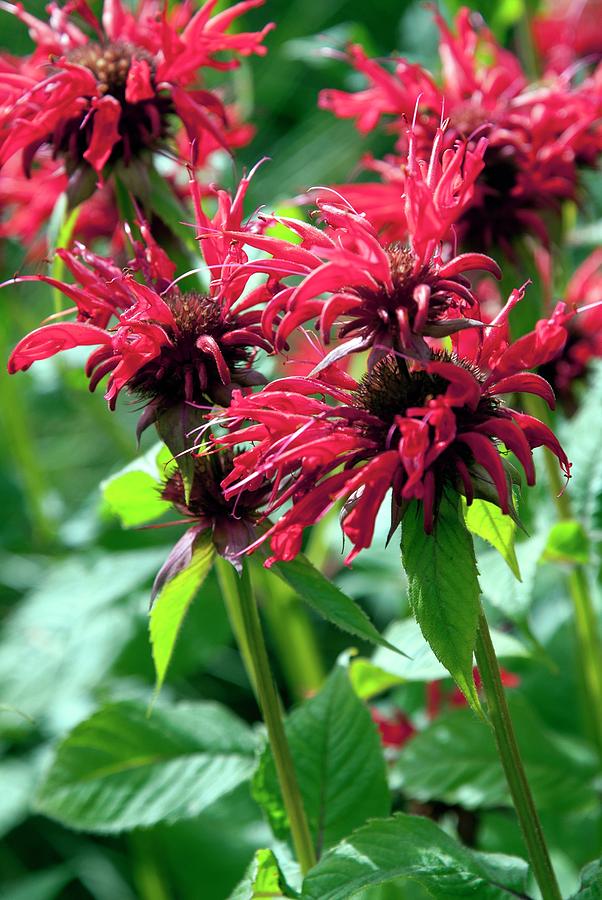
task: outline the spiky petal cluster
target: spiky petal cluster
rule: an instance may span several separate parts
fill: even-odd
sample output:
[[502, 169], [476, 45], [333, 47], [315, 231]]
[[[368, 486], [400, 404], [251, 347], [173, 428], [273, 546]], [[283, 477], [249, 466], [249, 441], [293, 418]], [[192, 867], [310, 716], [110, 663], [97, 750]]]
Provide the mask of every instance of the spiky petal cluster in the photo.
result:
[[[100, 21], [85, 0], [60, 7], [54, 2], [49, 5], [50, 19], [48, 23], [34, 17], [19, 4], [1, 2], [0, 7], [22, 19], [36, 45], [35, 53], [16, 68], [8, 60], [0, 68], [0, 165], [22, 150], [26, 172], [41, 145], [51, 145], [54, 155], [63, 158], [68, 174], [81, 179], [83, 170], [101, 176], [106, 165], [119, 159], [127, 165], [142, 149], [158, 147], [168, 135], [172, 115], [184, 126], [197, 154], [215, 144], [226, 146], [227, 111], [217, 94], [203, 87], [200, 78], [203, 68], [228, 69], [238, 65], [237, 57], [266, 52], [262, 42], [269, 25], [260, 32], [226, 33], [229, 26], [247, 10], [262, 4], [265, 0], [246, 0], [212, 16], [217, 0], [208, 0], [196, 12], [190, 3], [172, 3], [168, 9], [160, 0], [140, 0], [134, 12], [118, 0], [105, 0]], [[219, 57], [226, 51], [231, 59]]]
[[422, 502], [426, 532], [433, 530], [439, 498], [446, 487], [463, 492], [469, 505], [477, 496], [495, 503], [507, 514], [512, 514], [512, 485], [516, 475], [500, 448], [500, 443], [513, 452], [523, 468], [528, 485], [535, 482], [532, 448], [545, 444], [558, 458], [567, 478], [571, 467], [554, 434], [540, 421], [504, 405], [502, 396], [521, 391], [537, 394], [553, 405], [553, 392], [545, 380], [525, 370], [552, 358], [566, 338], [567, 310], [560, 304], [551, 319], [539, 322], [535, 330], [511, 345], [507, 338], [507, 315], [522, 294], [516, 291], [496, 321], [484, 330], [482, 339], [462, 356], [433, 355], [429, 362], [408, 368], [392, 355], [381, 360], [354, 391], [341, 390], [310, 379], [281, 379], [251, 397], [236, 394], [229, 411], [230, 434], [218, 440], [227, 445], [250, 442], [255, 446], [236, 457], [233, 473], [223, 483], [228, 498], [266, 478], [275, 482], [272, 509], [292, 499], [292, 505], [269, 531], [274, 559], [290, 560], [299, 552], [304, 529], [318, 521], [337, 500], [345, 500], [341, 527], [353, 546], [347, 561], [371, 543], [376, 515], [390, 487], [392, 491], [392, 531], [398, 525], [407, 502], [415, 500]]
[[[79, 244], [73, 251], [57, 251], [76, 283], [60, 282], [49, 276], [23, 276], [15, 281], [44, 281], [61, 291], [76, 304], [77, 318], [74, 322], [52, 322], [30, 333], [20, 341], [10, 357], [9, 372], [26, 369], [34, 362], [75, 346], [99, 346], [89, 358], [86, 369], [92, 390], [108, 375], [106, 397], [112, 409], [124, 387], [151, 403], [151, 411], [185, 401], [199, 403], [228, 402], [233, 386], [262, 383], [262, 379], [249, 365], [255, 348], [272, 349], [262, 333], [260, 304], [270, 292], [264, 283], [242, 297], [250, 275], [244, 266], [248, 259], [241, 246], [223, 237], [223, 232], [232, 229], [242, 230], [243, 201], [250, 179], [244, 178], [233, 198], [223, 191], [215, 191], [219, 209], [210, 221], [201, 208], [197, 189], [193, 182], [198, 225], [212, 232], [203, 242], [204, 257], [211, 276], [208, 292], [184, 292], [172, 282], [175, 266], [157, 245], [143, 222], [140, 227], [147, 246], [136, 245], [136, 258], [124, 273], [110, 260], [91, 253]], [[135, 279], [131, 270], [140, 272], [142, 282]]]
[[[290, 333], [301, 324], [315, 319], [324, 342], [329, 343], [333, 326], [338, 323], [338, 337], [347, 340], [324, 359], [323, 366], [351, 351], [371, 349], [373, 361], [391, 348], [417, 358], [427, 358], [429, 352], [425, 337], [443, 337], [472, 324], [465, 314], [477, 302], [465, 273], [472, 270], [485, 270], [499, 277], [499, 268], [493, 260], [480, 253], [453, 255], [444, 241], [453, 240], [453, 223], [469, 205], [476, 180], [482, 168], [486, 142], [479, 142], [470, 150], [464, 142], [453, 148], [442, 149], [446, 123], [442, 123], [428, 158], [418, 157], [414, 130], [410, 129], [405, 195], [402, 202], [408, 237], [407, 242], [384, 243], [367, 215], [358, 213], [342, 196], [326, 189], [318, 191], [315, 208], [323, 229], [288, 217], [276, 219], [302, 239], [298, 245], [267, 235], [247, 236], [247, 243], [272, 255], [272, 259], [255, 261], [252, 266], [284, 281], [290, 276], [301, 276], [301, 282], [278, 291], [267, 306], [263, 320], [267, 336], [275, 329], [275, 346], [282, 350]], [[233, 233], [233, 239], [242, 240], [243, 236]]]
[[[492, 35], [468, 9], [458, 12], [454, 34], [439, 15], [435, 15], [440, 32], [441, 80], [438, 84], [426, 70], [405, 60], [395, 60], [394, 72], [368, 58], [360, 46], [350, 47], [349, 62], [368, 79], [369, 88], [355, 93], [331, 90], [322, 92], [320, 104], [340, 117], [353, 117], [362, 133], [372, 130], [383, 116], [392, 116], [391, 128], [398, 133], [397, 155], [368, 165], [396, 185], [403, 174], [403, 156], [406, 146], [405, 122], [411, 118], [418, 103], [417, 132], [420, 153], [431, 145], [443, 109], [450, 122], [448, 141], [487, 136], [489, 143], [471, 206], [464, 215], [459, 237], [469, 249], [502, 243], [508, 249], [516, 237], [530, 232], [547, 242], [547, 229], [544, 212], [557, 211], [564, 200], [576, 198], [579, 166], [594, 166], [601, 148], [599, 78], [592, 77], [573, 88], [568, 75], [553, 76], [540, 84], [530, 84], [516, 56], [499, 46]], [[393, 209], [388, 228], [403, 227]], [[370, 198], [367, 184], [361, 190], [369, 209], [375, 203]]]

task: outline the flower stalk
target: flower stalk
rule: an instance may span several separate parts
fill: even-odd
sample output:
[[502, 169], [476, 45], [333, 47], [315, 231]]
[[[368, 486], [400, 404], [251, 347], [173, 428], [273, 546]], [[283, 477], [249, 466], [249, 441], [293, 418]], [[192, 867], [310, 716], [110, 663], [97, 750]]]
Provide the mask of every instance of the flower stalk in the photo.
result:
[[[598, 751], [602, 758], [602, 640], [586, 571], [584, 565], [576, 564], [572, 568], [568, 578], [568, 588], [574, 611], [577, 648], [576, 657], [585, 696], [585, 715]], [[570, 497], [565, 491], [561, 474], [548, 450], [544, 448], [544, 458], [550, 491], [556, 508], [559, 521], [568, 521], [574, 518]], [[543, 404], [538, 403], [536, 397], [525, 397], [525, 404], [530, 414], [543, 418], [547, 413]]]
[[285, 808], [287, 813], [295, 853], [303, 875], [316, 864], [316, 857], [289, 746], [284, 729], [281, 704], [271, 670], [256, 602], [251, 587], [248, 564], [245, 560], [240, 578], [236, 576], [231, 566], [219, 559], [218, 564], [222, 572], [227, 566], [231, 569], [232, 577], [225, 578], [220, 582], [226, 587], [227, 605], [233, 622], [235, 633], [266, 727]]
[[485, 694], [489, 719], [493, 730], [498, 751], [510, 790], [534, 875], [544, 900], [561, 900], [561, 895], [550, 859], [543, 832], [523, 765], [506, 700], [499, 667], [485, 614], [480, 610], [475, 655]]

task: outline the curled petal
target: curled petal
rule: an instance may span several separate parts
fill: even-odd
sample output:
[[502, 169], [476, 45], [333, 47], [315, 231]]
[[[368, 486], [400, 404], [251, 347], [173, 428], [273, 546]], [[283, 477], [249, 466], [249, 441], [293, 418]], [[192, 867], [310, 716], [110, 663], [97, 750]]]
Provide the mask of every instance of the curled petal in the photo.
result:
[[12, 374], [29, 368], [33, 362], [49, 358], [62, 351], [72, 349], [79, 346], [90, 346], [102, 344], [111, 345], [112, 341], [110, 335], [98, 327], [82, 323], [62, 323], [43, 326], [31, 332], [19, 342], [11, 354], [8, 364], [8, 371]]

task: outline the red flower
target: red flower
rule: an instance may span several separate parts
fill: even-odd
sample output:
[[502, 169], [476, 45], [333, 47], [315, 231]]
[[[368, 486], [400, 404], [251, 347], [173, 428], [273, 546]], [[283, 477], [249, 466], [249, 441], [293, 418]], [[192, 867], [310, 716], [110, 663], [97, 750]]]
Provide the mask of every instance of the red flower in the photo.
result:
[[242, 552], [256, 537], [255, 529], [269, 495], [270, 486], [267, 482], [252, 490], [244, 491], [234, 500], [226, 500], [221, 489], [221, 482], [232, 470], [232, 455], [227, 452], [197, 455], [194, 460], [194, 471], [189, 495], [186, 499], [186, 492], [181, 472], [177, 470], [170, 475], [163, 486], [161, 493], [162, 498], [172, 503], [175, 508], [191, 525], [176, 543], [157, 575], [152, 589], [151, 602], [155, 599], [165, 584], [190, 564], [196, 541], [210, 529], [215, 550], [236, 567], [240, 569]]
[[579, 383], [586, 378], [593, 360], [602, 358], [602, 249], [597, 249], [576, 269], [567, 286], [565, 296], [566, 304], [579, 310], [569, 323], [567, 341], [559, 355], [540, 368], [540, 373], [549, 381], [568, 412], [574, 412], [576, 408], [575, 391]]
[[[46, 153], [39, 153], [28, 178], [22, 172], [20, 154], [15, 155], [0, 171], [0, 237], [19, 240], [26, 250], [28, 260], [42, 259], [49, 250], [44, 232], [50, 219], [56, 203], [67, 187], [68, 180], [61, 164]], [[73, 237], [88, 245], [99, 238], [110, 239], [113, 256], [124, 251], [124, 234], [118, 227], [117, 209], [111, 185], [107, 183], [80, 208], [75, 225]]]
[[[468, 705], [465, 696], [456, 686], [449, 692], [443, 692], [440, 681], [434, 681], [426, 685], [427, 707], [428, 716], [432, 720], [441, 714], [447, 705], [454, 707], [463, 707]], [[517, 687], [520, 683], [520, 678], [513, 673], [501, 668], [500, 673], [502, 684], [507, 688]], [[478, 668], [473, 667], [473, 677], [478, 691], [482, 686], [482, 680]]]
[[[331, 90], [321, 93], [320, 105], [341, 117], [353, 117], [363, 133], [373, 129], [383, 116], [392, 116], [391, 130], [399, 134], [397, 152], [403, 154], [406, 147], [405, 124], [419, 104], [416, 129], [420, 154], [432, 143], [443, 110], [451, 123], [446, 137], [451, 145], [458, 137], [474, 141], [485, 134], [489, 141], [472, 202], [462, 218], [459, 237], [468, 248], [502, 243], [507, 249], [518, 235], [533, 233], [546, 243], [547, 231], [543, 216], [544, 211], [557, 211], [563, 201], [576, 198], [579, 165], [593, 166], [600, 151], [600, 89], [594, 77], [573, 88], [567, 75], [552, 77], [540, 85], [529, 84], [516, 56], [500, 47], [487, 29], [474, 24], [479, 18], [465, 8], [456, 17], [456, 34], [451, 32], [439, 14], [435, 14], [441, 35], [440, 46], [442, 72], [440, 85], [427, 71], [402, 59], [395, 61], [394, 73], [367, 57], [359, 46], [350, 47], [349, 62], [369, 80], [368, 89], [354, 93]], [[385, 179], [398, 183], [404, 159], [394, 155], [383, 162], [370, 164]], [[400, 223], [404, 213], [391, 210], [390, 230]], [[368, 198], [368, 185], [362, 186], [363, 196]], [[372, 200], [363, 209], [371, 209]]]
[[[332, 326], [343, 316], [346, 320], [338, 329], [338, 337], [349, 339], [325, 358], [322, 367], [349, 352], [371, 348], [373, 361], [391, 348], [420, 359], [428, 358], [429, 350], [424, 336], [442, 337], [473, 324], [465, 316], [466, 310], [477, 304], [465, 272], [482, 268], [500, 277], [499, 266], [490, 258], [477, 253], [449, 257], [444, 253], [443, 242], [453, 236], [453, 224], [470, 202], [475, 181], [482, 168], [486, 142], [478, 142], [472, 151], [464, 143], [442, 152], [445, 127], [439, 128], [429, 158], [418, 159], [414, 131], [410, 131], [406, 186], [403, 207], [409, 243], [383, 243], [374, 224], [332, 190], [317, 194], [316, 209], [325, 226], [324, 230], [293, 219], [277, 218], [303, 240], [299, 245], [265, 235], [246, 236], [247, 243], [272, 254], [273, 259], [253, 262], [253, 268], [270, 273], [273, 277], [302, 276], [301, 283], [279, 290], [265, 310], [264, 327], [270, 336], [276, 323], [275, 347], [282, 349], [290, 333], [299, 325], [314, 318], [324, 342], [329, 343]], [[232, 238], [242, 240], [243, 236], [233, 233]]]
[[598, 0], [552, 0], [547, 2], [532, 20], [532, 27], [535, 43], [539, 52], [543, 57], [547, 68], [561, 72], [577, 60], [584, 58], [588, 62], [598, 62], [602, 57], [602, 3]]
[[[515, 292], [495, 323], [483, 330], [482, 340], [460, 357], [434, 353], [429, 361], [409, 368], [392, 354], [378, 362], [354, 392], [338, 389], [308, 378], [281, 379], [251, 397], [236, 393], [227, 416], [231, 433], [218, 441], [228, 446], [250, 441], [255, 445], [236, 458], [233, 473], [223, 482], [227, 498], [263, 478], [275, 479], [271, 510], [292, 499], [292, 505], [269, 531], [274, 559], [292, 560], [300, 550], [303, 530], [320, 519], [340, 498], [345, 500], [341, 527], [353, 545], [346, 562], [371, 543], [376, 515], [390, 487], [392, 491], [392, 531], [397, 527], [409, 500], [422, 501], [426, 532], [433, 530], [439, 498], [447, 485], [463, 493], [470, 504], [476, 496], [497, 504], [507, 515], [513, 511], [512, 486], [517, 474], [499, 448], [500, 442], [518, 458], [529, 485], [536, 481], [531, 449], [543, 444], [556, 454], [567, 477], [571, 466], [553, 433], [540, 421], [503, 405], [502, 395], [521, 391], [538, 394], [553, 405], [553, 391], [540, 376], [524, 371], [550, 358], [566, 335], [564, 309], [561, 304], [551, 319], [539, 322], [535, 330], [511, 345], [505, 337], [507, 313], [523, 294]], [[324, 394], [330, 401], [315, 399], [311, 394]]]
[[[231, 23], [247, 10], [263, 4], [264, 0], [245, 0], [212, 17], [217, 0], [208, 0], [196, 13], [188, 2], [166, 6], [158, 0], [140, 0], [134, 13], [117, 0], [105, 0], [100, 22], [84, 0], [68, 3], [61, 9], [52, 2], [49, 25], [25, 11], [21, 4], [2, 3], [3, 8], [16, 15], [29, 26], [30, 35], [37, 45], [32, 58], [24, 62], [17, 72], [9, 59], [0, 70], [0, 165], [23, 149], [26, 173], [40, 146], [51, 145], [54, 155], [63, 158], [68, 174], [78, 180], [84, 195], [92, 193], [94, 181], [85, 172], [101, 176], [107, 163], [122, 160], [126, 165], [145, 148], [159, 148], [169, 135], [171, 117], [181, 120], [197, 153], [204, 148], [207, 133], [213, 143], [228, 146], [224, 128], [228, 124], [224, 105], [216, 94], [198, 85], [199, 73], [203, 68], [228, 69], [238, 65], [237, 56], [266, 53], [261, 43], [271, 24], [258, 33], [226, 33]], [[220, 56], [224, 51], [234, 56], [226, 61]]]
[[[183, 401], [199, 403], [228, 402], [233, 386], [263, 383], [264, 379], [250, 367], [254, 350], [259, 347], [272, 350], [261, 331], [259, 303], [270, 293], [264, 284], [242, 296], [250, 275], [243, 267], [248, 258], [240, 246], [223, 236], [223, 230], [242, 229], [242, 204], [250, 180], [244, 177], [234, 198], [222, 191], [214, 191], [219, 206], [212, 221], [202, 211], [196, 186], [193, 190], [199, 227], [211, 228], [212, 235], [203, 240], [204, 256], [211, 278], [208, 293], [181, 291], [173, 281], [175, 266], [154, 241], [145, 223], [140, 226], [146, 245], [135, 245], [136, 258], [124, 274], [113, 262], [76, 245], [74, 251], [57, 250], [77, 283], [64, 283], [47, 276], [24, 276], [14, 281], [43, 281], [60, 290], [76, 304], [78, 321], [47, 324], [23, 338], [13, 352], [9, 361], [9, 372], [27, 369], [32, 363], [73, 347], [99, 345], [89, 358], [86, 369], [92, 390], [108, 375], [107, 401], [113, 409], [118, 395], [124, 388], [152, 403], [144, 418], [144, 427], [152, 421], [154, 411]], [[144, 282], [135, 281], [131, 270], [140, 271]]]
[[370, 713], [374, 722], [378, 727], [382, 743], [385, 748], [391, 748], [398, 750], [417, 732], [409, 719], [402, 712], [397, 711], [391, 716], [387, 716], [383, 714], [375, 707], [370, 707]]

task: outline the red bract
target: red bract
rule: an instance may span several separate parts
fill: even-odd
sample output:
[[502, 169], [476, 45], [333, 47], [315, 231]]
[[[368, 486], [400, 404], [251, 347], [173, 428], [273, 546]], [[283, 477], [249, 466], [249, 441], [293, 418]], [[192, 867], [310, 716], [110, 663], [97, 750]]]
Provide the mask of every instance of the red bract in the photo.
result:
[[[290, 333], [302, 323], [314, 319], [324, 342], [329, 343], [333, 325], [343, 318], [337, 336], [348, 339], [322, 361], [324, 367], [348, 352], [371, 348], [371, 362], [392, 348], [420, 359], [428, 358], [429, 349], [424, 337], [443, 337], [472, 324], [464, 313], [477, 304], [465, 272], [482, 269], [500, 276], [498, 265], [490, 258], [480, 253], [452, 255], [442, 243], [453, 237], [453, 224], [470, 203], [474, 184], [483, 166], [484, 140], [469, 150], [464, 142], [452, 149], [442, 150], [445, 124], [438, 129], [434, 144], [427, 159], [418, 158], [414, 131], [410, 130], [405, 196], [401, 201], [409, 242], [383, 243], [373, 222], [334, 191], [319, 190], [315, 204], [324, 229], [294, 219], [276, 218], [301, 238], [300, 245], [265, 235], [246, 237], [247, 243], [272, 255], [272, 259], [253, 262], [252, 266], [277, 278], [301, 276], [301, 283], [279, 290], [264, 311], [264, 328], [269, 336], [276, 327], [275, 347], [282, 349]], [[233, 232], [232, 238], [242, 240], [242, 236]]]
[[399, 711], [389, 716], [383, 714], [376, 707], [370, 707], [370, 712], [372, 719], [378, 728], [383, 746], [394, 750], [398, 750], [417, 732], [409, 718]]
[[[223, 237], [222, 230], [242, 229], [242, 205], [249, 181], [245, 177], [233, 199], [223, 191], [215, 191], [219, 208], [211, 221], [201, 209], [197, 189], [193, 189], [199, 227], [211, 228], [212, 235], [203, 242], [205, 260], [211, 277], [208, 293], [184, 292], [172, 282], [175, 266], [155, 243], [144, 222], [140, 226], [146, 245], [135, 244], [136, 258], [124, 273], [111, 260], [95, 255], [78, 244], [73, 251], [57, 250], [76, 283], [60, 282], [49, 276], [24, 276], [14, 281], [43, 281], [62, 291], [77, 307], [77, 321], [48, 323], [25, 337], [16, 347], [9, 361], [9, 372], [26, 369], [34, 362], [75, 346], [99, 345], [89, 358], [86, 369], [92, 390], [108, 375], [107, 401], [113, 409], [119, 392], [125, 388], [152, 403], [143, 420], [148, 425], [155, 410], [184, 401], [199, 403], [228, 402], [233, 385], [261, 384], [263, 380], [251, 367], [252, 356], [257, 347], [272, 350], [262, 333], [260, 304], [270, 292], [263, 284], [243, 296], [249, 276], [243, 265], [248, 259], [241, 246]], [[140, 272], [143, 282], [136, 280], [131, 270]]]
[[[196, 13], [188, 2], [166, 6], [158, 0], [139, 0], [137, 10], [131, 11], [118, 0], [105, 0], [100, 22], [84, 0], [59, 6], [51, 2], [49, 24], [34, 17], [20, 5], [2, 2], [0, 6], [25, 22], [36, 45], [33, 57], [16, 67], [10, 59], [0, 69], [0, 165], [23, 149], [26, 172], [41, 145], [50, 145], [54, 155], [63, 158], [68, 174], [80, 182], [80, 192], [91, 194], [95, 174], [101, 177], [106, 165], [121, 159], [126, 165], [145, 148], [158, 148], [169, 135], [171, 117], [184, 126], [197, 154], [203, 151], [208, 136], [211, 143], [227, 146], [225, 107], [216, 93], [202, 88], [201, 73], [204, 68], [229, 69], [239, 64], [236, 57], [266, 53], [262, 41], [270, 25], [260, 32], [227, 34], [228, 27], [247, 10], [263, 4], [264, 0], [246, 0], [212, 16], [217, 0], [208, 0]], [[224, 61], [223, 51], [231, 55]]]
[[[319, 104], [341, 117], [353, 117], [363, 133], [373, 129], [383, 116], [392, 116], [391, 129], [399, 135], [397, 150], [402, 155], [406, 148], [405, 124], [419, 104], [416, 126], [420, 154], [432, 143], [442, 112], [451, 120], [446, 139], [451, 143], [459, 137], [472, 141], [485, 134], [489, 142], [472, 202], [462, 219], [458, 237], [469, 248], [501, 243], [508, 249], [517, 236], [533, 233], [546, 243], [547, 233], [543, 212], [557, 211], [563, 201], [577, 197], [578, 166], [593, 166], [600, 151], [600, 90], [595, 76], [573, 88], [567, 75], [550, 77], [539, 85], [530, 84], [516, 57], [499, 46], [489, 31], [476, 23], [479, 18], [464, 8], [458, 15], [454, 34], [437, 13], [436, 18], [441, 33], [440, 50], [442, 69], [440, 84], [425, 70], [402, 59], [395, 61], [394, 72], [367, 57], [358, 45], [349, 49], [349, 62], [368, 79], [369, 88], [353, 94], [331, 90], [322, 92]], [[396, 184], [404, 167], [403, 157], [395, 156], [368, 165]], [[392, 209], [387, 227], [394, 230], [404, 215]], [[362, 185], [362, 193], [370, 210], [369, 186]]]
[[[536, 394], [553, 404], [553, 391], [541, 376], [524, 371], [550, 358], [566, 335], [563, 322], [568, 318], [561, 305], [550, 320], [539, 322], [535, 330], [512, 345], [506, 342], [504, 322], [509, 310], [521, 295], [516, 291], [496, 323], [484, 329], [479, 345], [461, 357], [435, 353], [429, 362], [409, 368], [392, 354], [378, 362], [354, 392], [327, 386], [313, 379], [293, 378], [278, 380], [251, 397], [236, 393], [227, 415], [231, 433], [218, 441], [230, 446], [249, 441], [255, 445], [236, 458], [233, 473], [224, 483], [226, 497], [253, 486], [255, 478], [274, 479], [273, 510], [292, 499], [292, 505], [269, 531], [274, 559], [291, 560], [300, 550], [303, 530], [318, 521], [336, 501], [343, 499], [342, 529], [353, 545], [346, 562], [371, 543], [377, 511], [392, 487], [392, 531], [397, 527], [408, 501], [419, 500], [423, 505], [425, 531], [433, 530], [440, 496], [447, 486], [464, 494], [469, 505], [476, 496], [497, 504], [505, 514], [513, 514], [512, 485], [517, 475], [499, 445], [513, 452], [524, 470], [528, 485], [536, 481], [531, 449], [545, 444], [558, 458], [567, 478], [571, 467], [554, 434], [538, 420], [507, 407], [502, 402], [503, 395], [521, 391]], [[318, 399], [311, 394], [325, 395], [329, 400]]]
[[255, 527], [262, 515], [261, 511], [269, 496], [270, 484], [265, 483], [252, 490], [244, 491], [234, 500], [226, 501], [221, 489], [221, 482], [232, 470], [232, 455], [226, 452], [195, 456], [191, 489], [187, 498], [182, 473], [178, 469], [170, 475], [163, 486], [161, 493], [163, 499], [169, 501], [191, 526], [176, 543], [156, 577], [152, 590], [151, 601], [155, 598], [166, 583], [190, 565], [196, 542], [203, 534], [210, 530], [215, 551], [240, 569], [242, 552], [256, 537]]

